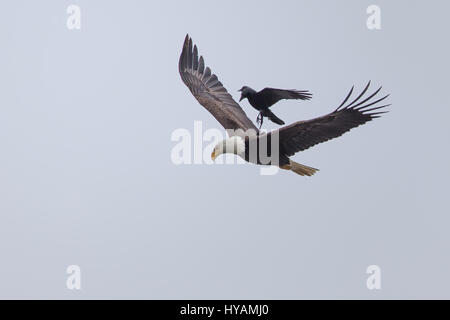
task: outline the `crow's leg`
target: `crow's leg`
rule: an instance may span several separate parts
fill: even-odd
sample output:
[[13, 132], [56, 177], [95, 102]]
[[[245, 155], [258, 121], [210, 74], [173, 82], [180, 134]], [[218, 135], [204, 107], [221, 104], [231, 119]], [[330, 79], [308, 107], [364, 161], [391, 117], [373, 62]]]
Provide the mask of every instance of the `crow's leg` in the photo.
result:
[[261, 129], [263, 122], [263, 118], [264, 118], [262, 113], [261, 111], [258, 115], [257, 119], [256, 120], [257, 124], [259, 124], [259, 129]]

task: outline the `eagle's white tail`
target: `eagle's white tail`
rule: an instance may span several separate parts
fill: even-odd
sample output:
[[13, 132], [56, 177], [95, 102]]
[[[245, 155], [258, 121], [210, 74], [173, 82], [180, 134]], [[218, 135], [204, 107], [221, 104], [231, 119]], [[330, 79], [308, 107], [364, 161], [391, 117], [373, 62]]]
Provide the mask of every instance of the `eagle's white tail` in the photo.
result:
[[302, 176], [311, 176], [315, 174], [315, 173], [320, 170], [314, 168], [303, 165], [294, 161], [290, 160], [290, 164], [283, 167], [281, 168], [283, 169], [290, 170]]

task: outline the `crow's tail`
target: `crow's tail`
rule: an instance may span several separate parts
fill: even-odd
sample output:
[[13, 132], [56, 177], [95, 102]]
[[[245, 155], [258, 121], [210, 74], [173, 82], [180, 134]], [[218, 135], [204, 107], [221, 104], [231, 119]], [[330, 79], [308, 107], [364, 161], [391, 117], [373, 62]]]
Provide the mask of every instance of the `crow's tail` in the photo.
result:
[[266, 111], [265, 109], [264, 115], [268, 117], [271, 121], [279, 125], [284, 125], [285, 123], [284, 121], [280, 119], [273, 113], [268, 108]]

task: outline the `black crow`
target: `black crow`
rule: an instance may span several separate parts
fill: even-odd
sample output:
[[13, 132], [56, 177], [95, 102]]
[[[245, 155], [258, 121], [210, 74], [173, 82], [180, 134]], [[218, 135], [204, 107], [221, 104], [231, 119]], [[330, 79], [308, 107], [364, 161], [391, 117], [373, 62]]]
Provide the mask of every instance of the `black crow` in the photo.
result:
[[248, 86], [244, 86], [238, 91], [241, 92], [240, 102], [241, 101], [246, 98], [247, 98], [249, 102], [254, 108], [260, 112], [256, 120], [260, 127], [262, 126], [264, 117], [268, 117], [271, 121], [279, 125], [283, 125], [286, 123], [277, 117], [269, 108], [276, 103], [281, 100], [286, 99], [291, 99], [310, 100], [313, 95], [306, 90], [288, 90], [282, 89], [266, 88], [258, 92]]

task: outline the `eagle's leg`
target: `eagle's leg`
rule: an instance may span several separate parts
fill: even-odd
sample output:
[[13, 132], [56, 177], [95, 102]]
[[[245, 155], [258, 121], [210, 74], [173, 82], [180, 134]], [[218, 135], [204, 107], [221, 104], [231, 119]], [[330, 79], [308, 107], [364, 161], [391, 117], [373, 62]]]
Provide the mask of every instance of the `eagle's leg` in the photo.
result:
[[258, 115], [257, 119], [256, 120], [257, 124], [259, 124], [259, 129], [261, 129], [263, 122], [263, 116], [261, 111]]

